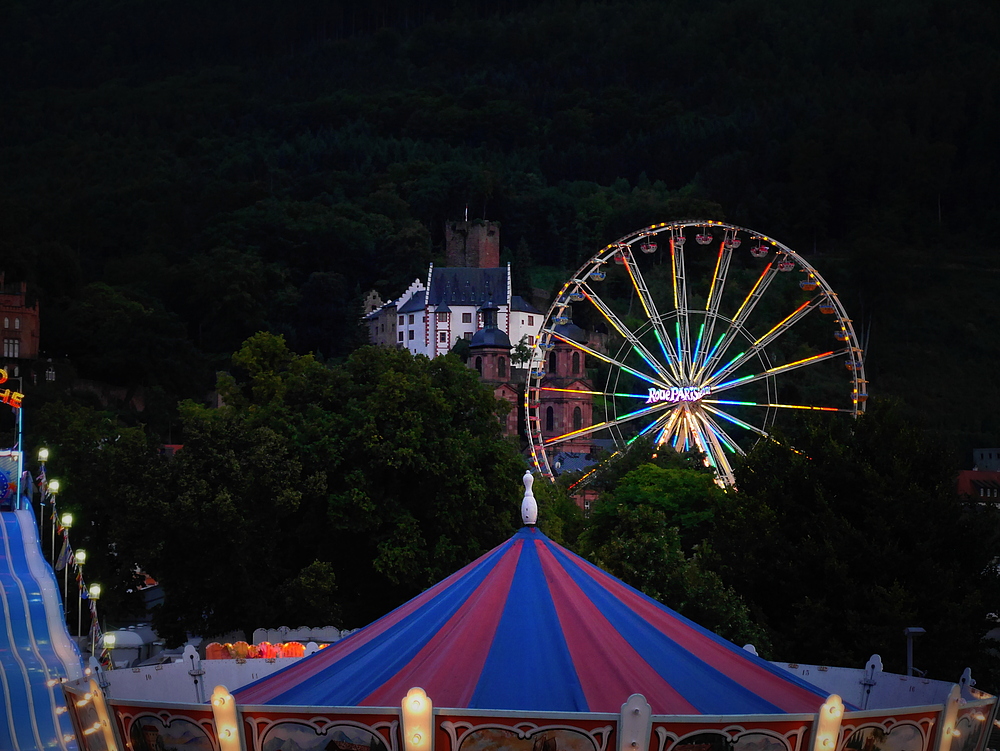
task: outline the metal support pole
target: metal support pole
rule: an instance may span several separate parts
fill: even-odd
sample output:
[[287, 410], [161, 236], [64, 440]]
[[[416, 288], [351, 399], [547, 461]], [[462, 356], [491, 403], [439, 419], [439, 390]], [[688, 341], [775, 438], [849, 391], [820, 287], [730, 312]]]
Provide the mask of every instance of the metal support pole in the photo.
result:
[[908, 676], [914, 676], [913, 653], [913, 638], [927, 632], [921, 627], [907, 627], [903, 630], [907, 641], [906, 655], [907, 673]]
[[[23, 488], [24, 456], [23, 445], [23, 429], [22, 408], [16, 409], [17, 415], [17, 440], [18, 464], [17, 495], [15, 499], [14, 508], [17, 509], [21, 508]], [[17, 378], [19, 384], [18, 391], [23, 393], [23, 383], [21, 378]]]
[[82, 580], [82, 565], [79, 569], [80, 583], [78, 583], [78, 625], [77, 634], [78, 640], [82, 635], [82, 614], [83, 592], [81, 586]]

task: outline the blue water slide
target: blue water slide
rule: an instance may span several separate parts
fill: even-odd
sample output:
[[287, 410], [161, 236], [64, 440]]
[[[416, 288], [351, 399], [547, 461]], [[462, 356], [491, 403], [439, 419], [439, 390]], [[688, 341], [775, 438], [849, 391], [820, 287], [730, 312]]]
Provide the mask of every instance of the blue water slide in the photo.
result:
[[27, 751], [37, 749], [57, 749], [75, 751], [76, 745], [69, 716], [65, 711], [62, 691], [58, 684], [63, 678], [72, 680], [83, 676], [83, 668], [79, 652], [71, 640], [65, 622], [60, 594], [54, 572], [43, 557], [33, 511], [27, 509], [0, 513], [0, 750]]

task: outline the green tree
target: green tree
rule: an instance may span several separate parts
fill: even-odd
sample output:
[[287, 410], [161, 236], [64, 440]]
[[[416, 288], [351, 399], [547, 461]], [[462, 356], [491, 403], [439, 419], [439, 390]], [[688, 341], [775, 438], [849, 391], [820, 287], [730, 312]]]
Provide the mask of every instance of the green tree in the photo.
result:
[[335, 368], [289, 351], [281, 337], [261, 333], [250, 338], [233, 358], [233, 373], [219, 380], [224, 406], [214, 410], [188, 402], [181, 409], [186, 444], [171, 464], [172, 513], [154, 531], [163, 542], [151, 572], [164, 586], [165, 602], [156, 623], [176, 640], [184, 630], [204, 634], [292, 622], [360, 626], [389, 610], [503, 540], [512, 531], [520, 497], [518, 481], [523, 465], [514, 446], [501, 437], [498, 415], [502, 406], [457, 359], [414, 357], [404, 350], [363, 347]]
[[646, 504], [631, 505], [623, 503], [612, 506], [607, 503], [603, 513], [593, 521], [584, 536], [584, 550], [594, 563], [650, 596], [712, 631], [737, 643], [753, 643], [762, 653], [770, 647], [765, 630], [755, 623], [745, 602], [732, 588], [725, 586], [720, 577], [705, 567], [697, 550], [687, 555], [683, 549], [677, 527], [672, 526], [667, 513], [661, 508]]
[[957, 497], [946, 452], [936, 445], [894, 403], [874, 400], [865, 415], [853, 422], [809, 422], [796, 446], [804, 453], [793, 453], [775, 443], [762, 442], [736, 474], [740, 491], [718, 514], [712, 540], [713, 568], [752, 604], [754, 611], [772, 631], [779, 657], [826, 664], [861, 665], [875, 651], [882, 655], [889, 670], [903, 671], [904, 627], [923, 626], [928, 632], [919, 643], [917, 665], [938, 679], [956, 679], [966, 665], [995, 685], [997, 677], [981, 637], [995, 624], [996, 601], [1000, 600], [1000, 582], [994, 559], [1000, 526], [1000, 513], [995, 507], [969, 503]]

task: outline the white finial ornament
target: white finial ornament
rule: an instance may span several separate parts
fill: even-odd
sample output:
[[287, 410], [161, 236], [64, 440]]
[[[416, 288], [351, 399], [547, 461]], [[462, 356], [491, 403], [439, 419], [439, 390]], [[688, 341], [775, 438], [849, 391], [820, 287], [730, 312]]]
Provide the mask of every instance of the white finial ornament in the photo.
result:
[[533, 477], [529, 469], [526, 471], [522, 479], [525, 487], [525, 491], [521, 506], [521, 516], [523, 524], [531, 526], [536, 525], [538, 513], [537, 503], [532, 491]]

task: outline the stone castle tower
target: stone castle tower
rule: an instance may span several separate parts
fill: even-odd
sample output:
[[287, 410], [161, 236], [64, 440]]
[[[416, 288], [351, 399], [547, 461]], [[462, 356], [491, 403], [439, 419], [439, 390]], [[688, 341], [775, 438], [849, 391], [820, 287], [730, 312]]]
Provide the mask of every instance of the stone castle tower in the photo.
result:
[[451, 267], [482, 268], [499, 268], [499, 225], [494, 222], [479, 220], [469, 221], [450, 221], [445, 226], [446, 248], [446, 266]]

